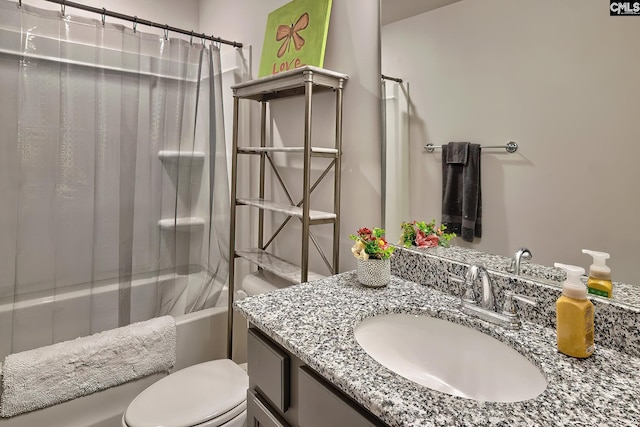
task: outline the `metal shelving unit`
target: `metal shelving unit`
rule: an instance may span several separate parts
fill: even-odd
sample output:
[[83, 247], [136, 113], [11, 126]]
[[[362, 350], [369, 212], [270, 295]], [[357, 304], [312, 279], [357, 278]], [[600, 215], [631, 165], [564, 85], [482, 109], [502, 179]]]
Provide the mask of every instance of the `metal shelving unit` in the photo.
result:
[[[332, 71], [310, 66], [301, 68], [232, 86], [234, 97], [233, 141], [231, 171], [230, 250], [229, 286], [232, 293], [235, 276], [234, 260], [239, 257], [247, 260], [295, 284], [322, 277], [309, 271], [309, 241], [315, 245], [332, 275], [338, 272], [339, 256], [341, 163], [342, 141], [343, 88], [348, 76]], [[305, 105], [304, 145], [299, 147], [277, 147], [267, 146], [267, 105], [271, 100], [304, 95]], [[335, 95], [335, 144], [333, 148], [313, 147], [311, 139], [312, 97], [316, 92], [333, 91]], [[302, 224], [302, 251], [299, 264], [288, 262], [268, 252], [269, 246], [291, 218], [298, 218]], [[259, 146], [238, 147], [239, 102], [244, 99], [261, 103], [261, 134]], [[294, 202], [271, 155], [276, 152], [303, 156], [303, 175], [302, 198], [298, 204]], [[237, 197], [238, 155], [260, 155], [259, 184], [259, 194], [257, 198]], [[236, 209], [244, 205], [258, 209], [258, 248], [236, 249]], [[333, 175], [334, 193], [333, 211], [326, 212], [310, 209], [310, 194], [322, 180]], [[325, 256], [310, 229], [311, 225], [333, 223], [333, 247], [331, 261]], [[268, 161], [273, 175], [287, 196], [290, 204], [273, 202], [265, 199], [265, 179]], [[277, 212], [286, 216], [279, 228], [269, 238], [265, 240], [264, 211]], [[319, 177], [312, 184], [310, 172], [312, 158], [329, 158], [330, 163]]]

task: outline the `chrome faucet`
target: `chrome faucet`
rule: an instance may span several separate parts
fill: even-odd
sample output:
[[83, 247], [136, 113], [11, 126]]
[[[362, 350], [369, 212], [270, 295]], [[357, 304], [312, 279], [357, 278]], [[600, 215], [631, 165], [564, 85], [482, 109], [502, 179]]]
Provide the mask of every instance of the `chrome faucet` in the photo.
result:
[[[464, 279], [454, 275], [450, 275], [450, 280], [463, 284], [465, 290], [461, 300], [461, 309], [463, 313], [474, 316], [509, 329], [519, 329], [521, 326], [521, 322], [517, 313], [514, 299], [536, 306], [536, 301], [532, 298], [527, 296], [516, 294], [511, 291], [505, 291], [505, 298], [502, 310], [498, 312], [495, 302], [495, 293], [493, 284], [486, 268], [479, 265], [472, 265], [468, 268]], [[481, 288], [480, 298], [476, 298], [476, 283], [480, 280]]]
[[468, 284], [467, 289], [467, 297], [473, 298], [474, 289], [475, 289], [474, 285], [479, 279], [481, 283], [481, 297], [479, 301], [473, 299], [472, 302], [487, 310], [495, 311], [495, 299], [493, 285], [486, 269], [484, 266], [476, 265], [472, 265], [467, 269], [466, 280]]
[[531, 260], [532, 256], [531, 252], [526, 248], [522, 247], [517, 250], [513, 256], [511, 260], [511, 264], [507, 270], [508, 272], [513, 274], [520, 275], [521, 260]]

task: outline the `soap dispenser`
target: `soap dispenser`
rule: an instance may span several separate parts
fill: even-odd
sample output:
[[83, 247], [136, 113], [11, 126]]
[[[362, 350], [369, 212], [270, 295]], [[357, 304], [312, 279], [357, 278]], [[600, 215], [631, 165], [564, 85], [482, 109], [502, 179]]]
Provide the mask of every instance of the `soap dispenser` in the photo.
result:
[[587, 288], [579, 278], [586, 271], [581, 267], [556, 263], [554, 267], [563, 268], [567, 273], [567, 279], [563, 282], [562, 293], [556, 304], [557, 347], [559, 351], [572, 357], [583, 358], [589, 357], [594, 352], [594, 306], [587, 298]]
[[595, 295], [603, 296], [611, 299], [613, 295], [613, 285], [611, 279], [611, 269], [606, 264], [606, 259], [611, 258], [608, 253], [583, 249], [581, 252], [593, 256], [593, 264], [591, 264], [589, 271], [589, 277], [587, 282], [588, 292]]

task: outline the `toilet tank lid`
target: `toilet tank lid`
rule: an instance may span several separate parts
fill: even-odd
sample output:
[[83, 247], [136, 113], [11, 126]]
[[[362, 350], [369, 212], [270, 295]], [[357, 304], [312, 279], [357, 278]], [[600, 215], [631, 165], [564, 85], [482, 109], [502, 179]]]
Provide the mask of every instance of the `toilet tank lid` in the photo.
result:
[[292, 283], [266, 271], [259, 271], [245, 275], [241, 284], [241, 289], [249, 295], [256, 295], [290, 286]]
[[246, 400], [246, 391], [248, 387], [248, 377], [245, 371], [232, 361], [227, 359], [222, 359], [194, 365], [176, 372], [154, 383], [137, 396], [130, 404], [125, 414], [125, 422], [132, 427], [164, 426], [169, 427], [180, 427], [193, 426], [216, 418], [238, 406]]

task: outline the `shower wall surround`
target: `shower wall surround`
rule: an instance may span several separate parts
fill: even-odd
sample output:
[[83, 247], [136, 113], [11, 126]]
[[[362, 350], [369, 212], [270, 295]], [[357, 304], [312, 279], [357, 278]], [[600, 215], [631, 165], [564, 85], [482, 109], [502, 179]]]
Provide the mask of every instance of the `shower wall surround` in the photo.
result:
[[[476, 251], [469, 251], [467, 262], [454, 261], [436, 254], [431, 249], [399, 248], [392, 257], [392, 274], [455, 296], [463, 296], [462, 285], [450, 280], [448, 275], [453, 274], [464, 277], [467, 267], [478, 259], [473, 256]], [[612, 302], [599, 298], [591, 298], [595, 308], [595, 338], [596, 346], [603, 346], [635, 356], [640, 356], [640, 308]], [[522, 318], [539, 324], [543, 327], [555, 328], [555, 303], [562, 291], [559, 287], [527, 277], [517, 276], [499, 271], [489, 270], [496, 293], [496, 305], [501, 308], [505, 289], [537, 299], [537, 305], [519, 304], [518, 310]]]

